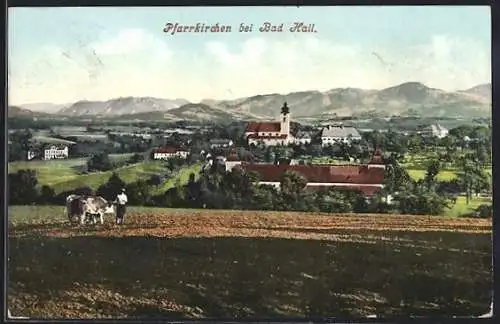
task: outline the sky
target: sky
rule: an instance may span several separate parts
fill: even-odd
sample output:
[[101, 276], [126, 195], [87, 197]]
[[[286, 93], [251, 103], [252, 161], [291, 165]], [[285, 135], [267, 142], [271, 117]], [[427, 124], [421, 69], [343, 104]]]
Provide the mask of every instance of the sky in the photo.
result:
[[[491, 82], [491, 37], [490, 10], [488, 6], [460, 7], [443, 6], [333, 7], [194, 7], [109, 8], [105, 7], [83, 8], [9, 8], [8, 25], [8, 86], [9, 104], [44, 103], [67, 103], [83, 100], [103, 100], [131, 96], [147, 96], [172, 99], [181, 98], [196, 102], [206, 99], [232, 99], [260, 94], [315, 90], [323, 91], [341, 87], [380, 89], [408, 82], [421, 82], [430, 87], [451, 91], [469, 88], [479, 84]], [[163, 29], [167, 23], [191, 26], [198, 24], [231, 26], [231, 33], [165, 33]], [[315, 32], [291, 33], [288, 28], [296, 22], [314, 25]], [[266, 22], [283, 26], [283, 32], [259, 32], [259, 27]], [[241, 23], [254, 26], [252, 32], [238, 32]]]

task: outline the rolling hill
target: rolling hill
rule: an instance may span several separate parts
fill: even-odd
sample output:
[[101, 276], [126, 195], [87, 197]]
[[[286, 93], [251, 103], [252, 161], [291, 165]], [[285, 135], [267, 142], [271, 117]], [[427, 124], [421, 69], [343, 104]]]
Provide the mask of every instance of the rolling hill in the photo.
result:
[[17, 106], [8, 106], [8, 117], [30, 117], [28, 118], [38, 117], [49, 116], [49, 113], [32, 111], [32, 110], [24, 108]]
[[280, 113], [278, 108], [286, 100], [294, 116], [301, 117], [321, 116], [325, 117], [330, 115], [349, 116], [366, 112], [375, 111], [381, 115], [404, 115], [415, 111], [421, 116], [429, 117], [442, 116], [483, 116], [491, 112], [491, 97], [485, 89], [488, 85], [483, 85], [468, 90], [456, 92], [448, 92], [438, 89], [430, 88], [421, 83], [415, 82], [410, 82], [380, 90], [367, 90], [355, 88], [338, 88], [323, 92], [316, 91], [298, 92], [290, 93], [285, 95], [281, 94], [259, 95], [243, 99], [216, 102], [211, 105], [223, 107], [230, 112], [236, 112], [259, 115], [263, 118], [276, 117]]
[[128, 114], [137, 114], [154, 111], [159, 111], [163, 112], [172, 109], [177, 108], [189, 102], [183, 99], [175, 99], [173, 100], [148, 97], [123, 97], [106, 101], [80, 101], [58, 111], [58, 114], [74, 116], [95, 115], [114, 116]]
[[[287, 102], [295, 118], [312, 118], [321, 119], [336, 116], [347, 116], [371, 114], [380, 116], [403, 115], [414, 115], [424, 117], [483, 117], [491, 115], [491, 84], [483, 84], [461, 91], [446, 91], [429, 87], [419, 82], [408, 82], [399, 85], [379, 90], [369, 90], [357, 88], [337, 88], [326, 91], [304, 91], [285, 94], [263, 94], [231, 100], [204, 99], [199, 103], [192, 103], [183, 99], [164, 99], [148, 97], [130, 97], [118, 98], [106, 101], [80, 101], [58, 110], [57, 115], [82, 118], [87, 117], [111, 118], [119, 120], [155, 120], [162, 119], [170, 121], [181, 120], [201, 121], [206, 120], [238, 120], [275, 119], [283, 102]], [[16, 107], [16, 114], [30, 114], [21, 107]]]

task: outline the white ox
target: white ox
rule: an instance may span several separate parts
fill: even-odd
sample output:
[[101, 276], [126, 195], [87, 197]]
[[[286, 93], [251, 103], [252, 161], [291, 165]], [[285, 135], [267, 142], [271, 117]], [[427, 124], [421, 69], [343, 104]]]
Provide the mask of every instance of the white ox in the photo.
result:
[[96, 215], [99, 219], [101, 224], [105, 223], [103, 217], [106, 214], [114, 214], [116, 213], [114, 205], [106, 200], [102, 197], [98, 196], [83, 196], [72, 194], [67, 197], [66, 202], [66, 210], [70, 223], [76, 218], [80, 221], [80, 224], [84, 224], [87, 216], [91, 216], [92, 223], [96, 224]]

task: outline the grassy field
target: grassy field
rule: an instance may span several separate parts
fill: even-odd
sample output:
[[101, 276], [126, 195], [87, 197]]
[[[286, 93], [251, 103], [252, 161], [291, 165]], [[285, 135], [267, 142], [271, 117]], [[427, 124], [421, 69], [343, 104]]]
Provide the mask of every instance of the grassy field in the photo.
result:
[[[37, 171], [39, 175], [38, 181], [42, 185], [48, 185], [52, 186], [57, 183], [62, 183], [76, 178], [83, 175], [80, 174], [87, 161], [86, 157], [85, 158], [58, 160], [19, 162], [10, 162], [8, 166], [8, 173], [14, 173], [23, 169], [31, 169]], [[131, 157], [135, 153], [128, 153], [124, 154], [113, 154], [109, 155], [111, 160], [117, 162], [123, 161]]]
[[[431, 154], [426, 155], [424, 154], [418, 156], [409, 154], [405, 158], [403, 165], [411, 177], [415, 180], [424, 179], [426, 171], [429, 161], [434, 158]], [[448, 166], [441, 170], [437, 176], [438, 181], [449, 181], [455, 179], [457, 176], [457, 168], [453, 166]], [[491, 177], [492, 173], [492, 168], [490, 167], [484, 168]]]
[[465, 196], [458, 196], [455, 204], [450, 208], [445, 210], [445, 216], [456, 217], [465, 215], [471, 213], [481, 205], [484, 204], [492, 205], [492, 197], [474, 197], [469, 201], [468, 205]]
[[35, 318], [101, 318], [134, 317], [149, 319], [161, 317], [174, 318], [207, 318], [248, 319], [254, 317], [337, 317], [377, 315], [381, 317], [442, 315], [449, 316], [479, 315], [489, 311], [492, 283], [491, 260], [491, 219], [478, 219], [393, 215], [352, 215], [241, 211], [181, 210], [146, 208], [130, 208], [125, 225], [118, 227], [108, 218], [105, 224], [94, 227], [83, 227], [67, 225], [61, 207], [10, 206], [9, 211], [9, 224], [8, 306], [13, 315]]
[[[411, 177], [415, 180], [424, 179], [426, 171], [429, 161], [434, 157], [431, 155], [421, 155], [423, 156], [408, 155], [405, 159], [403, 164], [405, 168]], [[311, 159], [313, 164], [343, 164], [341, 165], [349, 164], [349, 162], [342, 160], [334, 159], [330, 157], [326, 156], [312, 158], [311, 156], [301, 156], [300, 159]], [[449, 181], [456, 178], [457, 169], [454, 167], [445, 167], [437, 176], [438, 181]], [[491, 175], [492, 173], [492, 169], [493, 168], [489, 167], [485, 170]]]
[[194, 173], [197, 177], [201, 169], [201, 165], [202, 164], [198, 163], [181, 169], [175, 174], [175, 176], [166, 181], [157, 188], [154, 193], [158, 194], [156, 193], [164, 192], [169, 189], [174, 187], [178, 181], [182, 184], [184, 184], [188, 182], [190, 174]]
[[130, 183], [142, 179], [148, 179], [151, 175], [159, 173], [165, 170], [162, 163], [158, 161], [148, 161], [126, 166], [116, 169], [104, 172], [99, 172], [81, 175], [79, 175], [65, 181], [54, 184], [53, 187], [56, 193], [81, 187], [91, 187], [92, 189], [96, 189], [100, 186], [108, 181], [113, 172], [116, 172], [125, 183]]
[[[31, 169], [36, 170], [39, 174], [39, 185], [50, 185], [57, 193], [81, 187], [89, 187], [96, 189], [101, 185], [107, 182], [112, 173], [116, 172], [127, 184], [142, 179], [147, 179], [156, 174], [161, 174], [166, 172], [162, 161], [148, 161], [126, 166], [109, 171], [103, 172], [96, 172], [85, 174], [81, 174], [79, 170], [85, 165], [87, 159], [69, 159], [67, 160], [49, 161], [15, 162], [9, 164], [9, 172], [12, 173], [22, 169]], [[178, 178], [182, 184], [187, 182], [191, 173], [197, 174], [201, 167], [200, 163], [182, 169], [173, 177], [157, 188], [157, 192], [164, 191], [174, 186]], [[129, 154], [109, 155], [113, 161], [122, 161], [131, 157], [133, 153]]]

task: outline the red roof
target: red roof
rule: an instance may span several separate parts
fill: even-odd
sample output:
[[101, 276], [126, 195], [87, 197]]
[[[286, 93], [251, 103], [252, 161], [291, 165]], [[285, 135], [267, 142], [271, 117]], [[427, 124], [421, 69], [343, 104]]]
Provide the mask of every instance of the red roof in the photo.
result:
[[287, 135], [286, 134], [282, 134], [277, 136], [260, 136], [256, 134], [251, 134], [247, 137], [253, 139], [286, 139], [287, 137]]
[[162, 147], [164, 148], [157, 148], [152, 152], [157, 153], [168, 153], [173, 154], [177, 152], [187, 152], [188, 150], [184, 148], [166, 147]]
[[365, 165], [356, 166], [348, 165], [341, 166], [337, 165], [289, 165], [283, 164], [279, 165], [267, 164], [246, 164], [242, 167], [247, 171], [259, 172], [261, 181], [272, 182], [279, 182], [283, 174], [287, 171], [291, 171], [299, 173], [305, 177], [309, 182], [324, 183], [342, 183], [365, 184], [382, 184], [384, 179], [385, 171], [379, 168], [369, 168]]
[[281, 130], [281, 124], [278, 122], [251, 122], [247, 124], [246, 132], [280, 132]]

